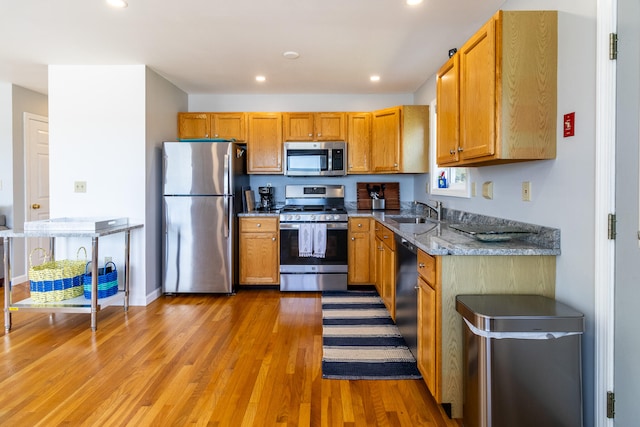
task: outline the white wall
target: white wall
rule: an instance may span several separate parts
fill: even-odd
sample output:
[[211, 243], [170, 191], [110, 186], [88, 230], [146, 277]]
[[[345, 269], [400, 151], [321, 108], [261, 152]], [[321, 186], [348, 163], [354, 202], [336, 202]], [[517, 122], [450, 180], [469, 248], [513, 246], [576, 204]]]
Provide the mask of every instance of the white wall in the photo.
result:
[[[49, 70], [50, 141], [50, 179], [51, 217], [95, 216], [100, 217], [128, 217], [131, 222], [146, 224], [147, 160], [145, 96], [146, 92], [146, 69], [145, 65], [111, 66], [50, 65]], [[147, 229], [132, 231], [131, 246], [131, 304], [143, 306], [146, 302], [146, 261], [147, 251], [145, 235]], [[101, 263], [105, 256], [111, 256], [122, 272], [124, 234], [103, 237], [99, 241], [99, 259]], [[59, 255], [74, 256], [79, 245], [91, 248], [90, 240], [57, 239]], [[74, 193], [74, 181], [86, 181], [87, 193]]]
[[147, 252], [145, 269], [147, 276], [146, 287], [147, 301], [161, 294], [162, 278], [161, 274], [162, 244], [162, 212], [161, 185], [162, 159], [161, 154], [162, 142], [174, 140], [178, 132], [177, 127], [177, 111], [185, 111], [188, 102], [187, 94], [147, 67], [146, 72], [146, 141], [145, 186], [146, 190], [145, 201], [145, 239]]
[[11, 207], [13, 203], [12, 181], [13, 167], [12, 160], [13, 156], [12, 123], [12, 93], [11, 89], [12, 85], [9, 83], [0, 82], [0, 180], [1, 184], [0, 193], [0, 213], [8, 216], [9, 224], [13, 224]]
[[[470, 169], [471, 180], [477, 183], [478, 195], [483, 181], [494, 182], [494, 200], [487, 200], [477, 196], [469, 199], [437, 196], [446, 207], [560, 228], [562, 254], [557, 258], [556, 298], [584, 313], [587, 327], [583, 342], [583, 363], [585, 411], [585, 427], [593, 424], [594, 349], [594, 244], [593, 236], [595, 217], [594, 209], [596, 74], [596, 0], [568, 0], [561, 2], [546, 0], [510, 0], [503, 5], [503, 10], [558, 10], [558, 100], [557, 156], [555, 160], [527, 162], [517, 164], [475, 168]], [[416, 103], [427, 103], [435, 98], [435, 77], [431, 77], [416, 94]], [[564, 139], [562, 133], [563, 114], [576, 112], [576, 136]], [[532, 185], [532, 202], [521, 202], [521, 181], [530, 181]], [[416, 192], [420, 193], [420, 187], [416, 183]]]

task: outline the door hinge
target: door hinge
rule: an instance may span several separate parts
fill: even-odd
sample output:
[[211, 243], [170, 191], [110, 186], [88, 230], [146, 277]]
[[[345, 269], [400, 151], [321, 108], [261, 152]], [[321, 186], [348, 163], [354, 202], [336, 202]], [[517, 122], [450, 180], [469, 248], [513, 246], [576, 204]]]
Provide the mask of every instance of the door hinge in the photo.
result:
[[608, 239], [611, 240], [615, 240], [616, 236], [616, 215], [614, 214], [608, 214]]
[[607, 392], [607, 418], [612, 419], [614, 418], [615, 414], [615, 396], [614, 392]]
[[609, 36], [609, 59], [612, 60], [616, 60], [618, 52], [617, 47], [617, 41], [618, 41], [616, 33], [610, 33]]

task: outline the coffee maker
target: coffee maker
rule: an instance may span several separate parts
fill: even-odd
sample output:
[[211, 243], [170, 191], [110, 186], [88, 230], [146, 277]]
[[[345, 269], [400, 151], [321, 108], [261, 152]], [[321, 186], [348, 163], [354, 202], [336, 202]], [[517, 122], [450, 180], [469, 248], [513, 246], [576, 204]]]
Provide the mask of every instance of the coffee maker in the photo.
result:
[[260, 210], [264, 210], [267, 211], [273, 209], [275, 206], [274, 202], [275, 188], [268, 186], [266, 187], [259, 187], [258, 191], [260, 196]]

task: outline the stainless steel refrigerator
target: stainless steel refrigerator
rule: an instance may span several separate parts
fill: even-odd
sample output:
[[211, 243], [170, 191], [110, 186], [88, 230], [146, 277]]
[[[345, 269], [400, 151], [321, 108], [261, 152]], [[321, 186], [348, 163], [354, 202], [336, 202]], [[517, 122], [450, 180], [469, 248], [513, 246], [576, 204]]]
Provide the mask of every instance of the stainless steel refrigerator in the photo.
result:
[[248, 185], [245, 151], [240, 145], [232, 142], [163, 142], [163, 293], [233, 293], [238, 280], [238, 225], [237, 214], [242, 208], [242, 188]]

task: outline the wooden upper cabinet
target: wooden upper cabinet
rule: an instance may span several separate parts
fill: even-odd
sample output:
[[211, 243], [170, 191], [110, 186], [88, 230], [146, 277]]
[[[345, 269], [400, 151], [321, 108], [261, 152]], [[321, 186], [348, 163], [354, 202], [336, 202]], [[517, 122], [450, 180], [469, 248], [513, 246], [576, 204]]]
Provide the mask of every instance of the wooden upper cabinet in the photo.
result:
[[450, 163], [455, 163], [459, 161], [459, 77], [459, 55], [454, 55], [439, 71], [437, 75], [437, 97], [436, 102], [437, 108], [436, 121], [437, 136], [436, 159], [438, 165], [446, 165]]
[[428, 151], [429, 135], [429, 107], [424, 105], [406, 105], [375, 111], [372, 115], [371, 171], [375, 173], [425, 173], [429, 171]]
[[374, 112], [372, 122], [372, 172], [400, 172], [400, 145], [401, 131], [400, 127], [401, 113], [399, 106]]
[[246, 114], [242, 113], [178, 113], [178, 135], [179, 139], [214, 139], [216, 138], [233, 139], [240, 142], [246, 141]]
[[347, 144], [348, 168], [347, 172], [350, 174], [367, 173], [371, 173], [371, 122], [372, 114], [368, 112], [361, 113], [347, 113]]
[[234, 139], [239, 142], [243, 142], [246, 141], [246, 113], [211, 113], [211, 120], [212, 124], [211, 129], [214, 138]]
[[210, 138], [211, 126], [210, 118], [208, 113], [178, 113], [178, 139], [195, 139]]
[[[478, 166], [531, 160], [556, 158], [557, 95], [557, 11], [499, 11], [457, 51], [459, 65], [447, 70], [447, 63], [439, 72], [437, 85], [438, 113], [449, 111], [456, 101], [459, 106], [459, 128], [455, 130], [456, 120], [438, 119], [438, 164], [454, 166], [465, 165]], [[460, 133], [456, 150], [459, 156], [457, 160], [452, 157], [445, 159], [445, 154], [452, 149], [451, 145], [456, 131]], [[459, 96], [455, 96], [451, 82], [446, 80], [455, 74], [458, 68]]]
[[248, 135], [247, 142], [248, 168], [248, 173], [257, 174], [263, 173], [276, 174], [283, 172], [282, 163], [283, 150], [282, 125], [282, 113], [248, 113]]
[[284, 130], [284, 141], [345, 141], [347, 125], [346, 113], [337, 112], [307, 113], [283, 113]]

